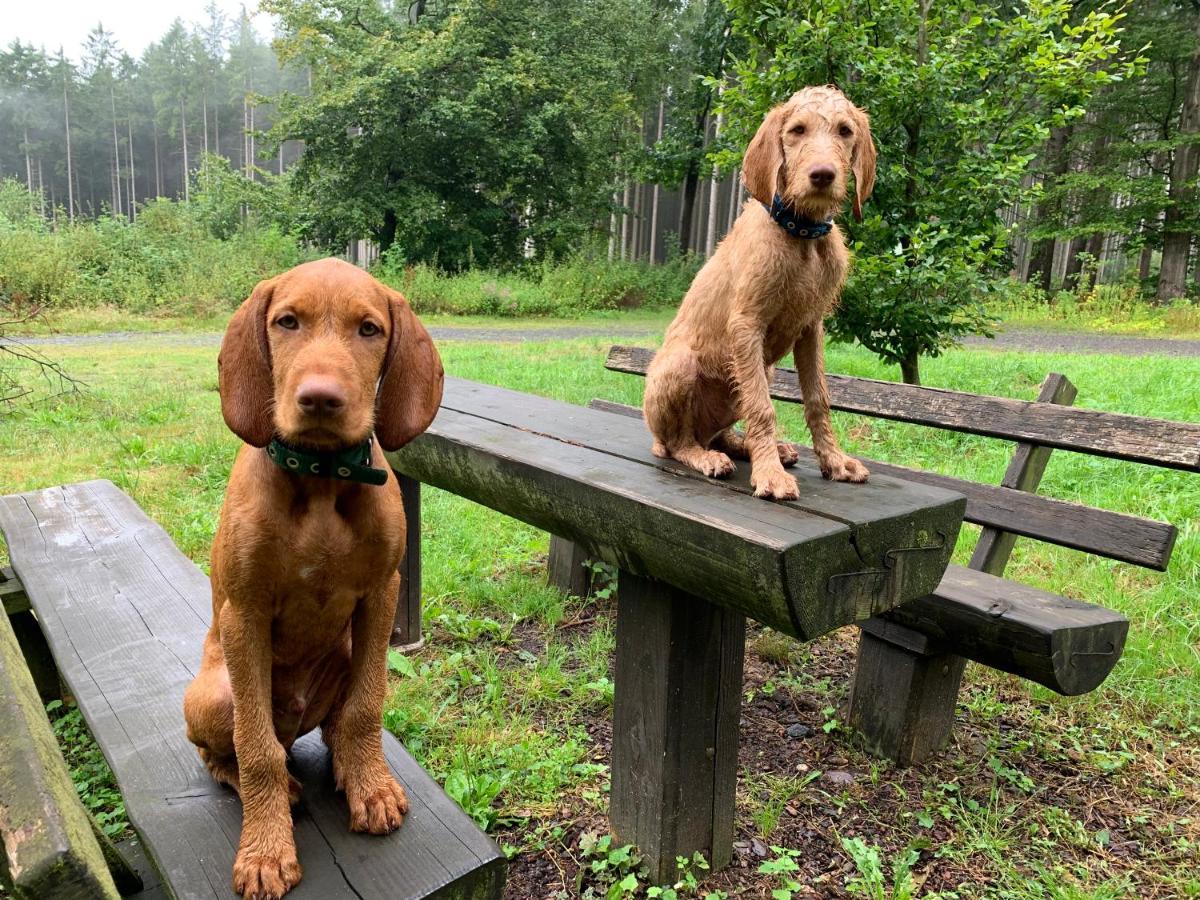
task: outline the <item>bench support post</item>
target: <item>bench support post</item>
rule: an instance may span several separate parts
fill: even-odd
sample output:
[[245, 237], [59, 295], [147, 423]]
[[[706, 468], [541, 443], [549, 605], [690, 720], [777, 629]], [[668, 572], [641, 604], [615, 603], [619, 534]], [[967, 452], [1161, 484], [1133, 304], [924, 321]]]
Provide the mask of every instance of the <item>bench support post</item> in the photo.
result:
[[591, 576], [584, 564], [589, 556], [583, 548], [571, 541], [552, 534], [550, 538], [547, 571], [547, 580], [550, 585], [567, 595], [585, 598], [589, 596], [591, 591]]
[[423, 643], [421, 612], [421, 513], [420, 482], [396, 471], [403, 498], [403, 505], [406, 523], [406, 551], [399, 567], [401, 582], [391, 641], [392, 646], [405, 650], [417, 650]]
[[[905, 765], [917, 764], [944, 747], [950, 737], [965, 660], [884, 616], [862, 622], [857, 665], [849, 702], [848, 722], [865, 736], [871, 751]], [[1019, 442], [1001, 484], [1015, 490], [1036, 492], [1053, 448]], [[1013, 550], [1016, 535], [996, 529], [984, 527], [968, 567], [1001, 577]], [[1037, 401], [1071, 406], [1078, 391], [1062, 374], [1049, 374], [1042, 384]]]
[[611, 825], [619, 840], [637, 844], [656, 883], [670, 882], [676, 876], [676, 857], [702, 852], [716, 870], [731, 861], [745, 629], [745, 616], [710, 604], [667, 585], [621, 571], [617, 614], [614, 715], [612, 758]]

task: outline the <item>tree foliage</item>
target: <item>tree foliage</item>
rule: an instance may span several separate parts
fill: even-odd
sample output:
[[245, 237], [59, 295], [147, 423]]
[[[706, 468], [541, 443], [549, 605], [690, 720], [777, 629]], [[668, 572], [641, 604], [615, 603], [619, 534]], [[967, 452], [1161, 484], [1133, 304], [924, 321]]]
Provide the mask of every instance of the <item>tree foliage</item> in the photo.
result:
[[869, 112], [879, 153], [879, 176], [863, 222], [846, 228], [858, 259], [830, 333], [842, 339], [856, 339], [888, 361], [901, 365], [907, 380], [917, 380], [917, 358], [936, 355], [964, 334], [986, 331], [989, 322], [980, 303], [992, 278], [1006, 270], [1010, 235], [998, 212], [1022, 196], [1024, 174], [1052, 127], [1081, 117], [1092, 94], [1130, 71], [1119, 44], [1121, 12], [1111, 7], [1092, 10], [1072, 22], [1069, 0], [1015, 0], [1002, 4], [962, 0], [730, 0], [736, 32], [744, 38], [748, 51], [736, 61], [737, 82], [725, 92], [725, 107], [744, 144], [770, 107], [805, 85], [833, 83]]
[[329, 246], [370, 231], [386, 251], [453, 269], [472, 263], [510, 265], [529, 253], [542, 257], [565, 253], [606, 223], [616, 154], [633, 139], [631, 124], [643, 112], [648, 88], [642, 69], [661, 56], [662, 16], [660, 7], [631, 0], [457, 0], [429, 5], [414, 23], [405, 11], [359, 0], [270, 0], [265, 6], [280, 16], [286, 34], [278, 46], [288, 60], [303, 60], [312, 70], [311, 95], [284, 94], [274, 137], [303, 139], [306, 149], [294, 181], [307, 211], [306, 234]]

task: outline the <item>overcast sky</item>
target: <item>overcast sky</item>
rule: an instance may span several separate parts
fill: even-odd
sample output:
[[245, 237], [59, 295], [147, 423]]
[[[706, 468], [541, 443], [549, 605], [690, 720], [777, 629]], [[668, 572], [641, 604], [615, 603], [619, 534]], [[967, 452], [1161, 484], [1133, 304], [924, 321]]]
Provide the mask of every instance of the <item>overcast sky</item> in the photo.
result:
[[[206, 22], [208, 0], [71, 0], [0, 0], [0, 45], [7, 46], [15, 39], [43, 47], [52, 54], [61, 46], [71, 58], [78, 60], [81, 47], [89, 31], [100, 21], [108, 31], [114, 33], [121, 49], [138, 58], [147, 45], [161, 37], [175, 18], [181, 18], [185, 23]], [[238, 19], [243, 4], [254, 15], [258, 0], [216, 0], [216, 4], [230, 20]], [[271, 17], [258, 13], [254, 18], [256, 31], [265, 39], [272, 33]]]

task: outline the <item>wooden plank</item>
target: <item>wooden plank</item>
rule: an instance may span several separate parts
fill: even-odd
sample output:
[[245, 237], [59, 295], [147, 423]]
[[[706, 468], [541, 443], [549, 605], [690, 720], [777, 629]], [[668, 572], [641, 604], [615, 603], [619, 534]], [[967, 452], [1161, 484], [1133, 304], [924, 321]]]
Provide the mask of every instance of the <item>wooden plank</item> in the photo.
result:
[[953, 652], [989, 666], [1033, 680], [1063, 695], [1077, 695], [1093, 690], [1103, 682], [1121, 656], [1128, 631], [1129, 621], [1117, 612], [962, 567], [950, 566], [936, 591], [895, 611], [892, 620], [921, 632]]
[[[773, 504], [847, 524], [864, 570], [872, 570], [858, 578], [840, 577], [834, 590], [858, 591], [863, 583], [897, 562], [896, 553], [902, 553], [903, 566], [934, 569], [939, 553], [910, 548], [941, 547], [954, 541], [962, 502], [957, 496], [879, 476], [863, 486], [838, 483], [822, 478], [815, 464], [793, 468], [800, 488], [799, 500]], [[753, 494], [749, 479], [750, 467], [742, 464], [730, 478], [719, 481], [705, 477], [674, 460], [664, 460], [650, 454], [652, 439], [642, 422], [615, 417], [599, 411], [459, 379], [447, 379], [442, 406], [571, 444], [585, 447], [698, 482], [712, 484], [749, 496]]]
[[0, 882], [7, 885], [13, 896], [22, 900], [40, 900], [47, 897], [115, 899], [120, 895], [110, 875], [87, 814], [79, 800], [7, 616], [0, 616], [0, 755], [0, 843], [4, 852], [0, 860]]
[[402, 495], [406, 527], [406, 551], [399, 568], [401, 576], [400, 591], [394, 622], [394, 628], [390, 642], [393, 646], [415, 650], [423, 644], [422, 628], [421, 521], [420, 482], [397, 473]]
[[[1019, 443], [1001, 482], [1001, 487], [1035, 495], [1052, 453], [1051, 448], [1028, 443]], [[969, 568], [999, 576], [1003, 574], [1015, 545], [1016, 533], [992, 527], [984, 527], [971, 557]], [[1077, 389], [1063, 374], [1052, 373], [1043, 381], [1037, 401], [1071, 406], [1077, 395]]]
[[30, 609], [29, 601], [22, 584], [9, 567], [0, 568], [0, 602], [2, 602], [4, 613], [10, 616]]
[[[63, 674], [122, 789], [127, 811], [154, 861], [177, 897], [227, 898], [230, 894], [231, 870], [241, 824], [241, 806], [235, 794], [212, 781], [186, 737], [181, 708], [183, 691], [198, 669], [201, 645], [211, 613], [208, 579], [132, 501], [109, 482], [99, 481], [0, 498], [0, 520], [14, 568], [24, 583]], [[295, 814], [296, 839], [305, 877], [291, 897], [498, 897], [504, 862], [496, 846], [441, 793], [390, 734], [383, 733], [385, 752], [395, 775], [408, 790], [412, 810], [403, 827], [388, 837], [348, 834], [345, 802], [314, 769], [329, 764], [317, 733], [298, 742], [292, 756], [307, 774], [304, 799]]]
[[[667, 581], [682, 590], [732, 608], [794, 636], [809, 639], [933, 589], [937, 582], [954, 537], [942, 547], [883, 565], [863, 562], [846, 524], [729, 490], [719, 483], [677, 475], [659, 468], [443, 407], [429, 431], [388, 458], [394, 468], [581, 544], [588, 552], [626, 571]], [[962, 500], [941, 494], [941, 505], [912, 509], [908, 522], [914, 533], [939, 529], [953, 535]], [[561, 404], [565, 416], [588, 410]]]
[[[858, 456], [869, 467], [873, 477], [882, 475], [958, 492], [966, 496], [965, 521], [1159, 571], [1166, 571], [1177, 536], [1177, 528], [1171, 524], [1040, 496], [1005, 486], [987, 485]], [[640, 408], [594, 399], [588, 407], [629, 417], [641, 418]], [[802, 459], [815, 465], [815, 458], [808, 447], [798, 446]]]
[[[1200, 473], [1200, 423], [1177, 422], [1054, 405], [830, 374], [827, 378], [832, 409], [962, 432], [1036, 444], [1112, 458]], [[605, 368], [643, 376], [654, 352], [644, 348], [613, 346]], [[799, 402], [803, 401], [794, 370], [776, 368], [770, 395], [781, 400]]]
[[740, 704], [746, 619], [738, 613], [716, 607], [659, 582], [621, 572], [617, 619], [610, 821], [619, 841], [637, 844], [656, 884], [675, 880], [677, 859], [701, 851], [717, 869], [731, 861]]
[[587, 597], [591, 593], [591, 573], [584, 564], [590, 557], [586, 550], [577, 544], [557, 535], [550, 535], [547, 569], [547, 579], [549, 584], [568, 596]]

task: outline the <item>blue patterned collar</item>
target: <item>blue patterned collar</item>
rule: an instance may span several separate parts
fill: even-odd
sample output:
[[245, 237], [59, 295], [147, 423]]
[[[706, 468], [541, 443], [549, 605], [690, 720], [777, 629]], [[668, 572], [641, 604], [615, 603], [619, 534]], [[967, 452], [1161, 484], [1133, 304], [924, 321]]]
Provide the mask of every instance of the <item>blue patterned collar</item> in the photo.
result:
[[786, 205], [780, 195], [774, 194], [772, 205], [762, 204], [764, 208], [772, 219], [792, 237], [800, 239], [816, 239], [826, 236], [831, 232], [833, 225], [833, 216], [823, 220], [815, 220], [802, 215]]

